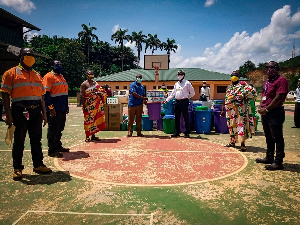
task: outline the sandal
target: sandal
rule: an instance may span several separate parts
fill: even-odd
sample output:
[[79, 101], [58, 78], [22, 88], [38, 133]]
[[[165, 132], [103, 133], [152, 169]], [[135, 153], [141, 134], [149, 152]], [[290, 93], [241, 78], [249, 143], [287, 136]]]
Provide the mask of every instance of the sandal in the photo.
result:
[[245, 147], [245, 144], [242, 144], [241, 147], [240, 151], [243, 152], [244, 152], [248, 149]]
[[90, 139], [93, 141], [99, 141], [101, 140], [97, 137], [94, 136]]
[[226, 144], [225, 147], [235, 147], [235, 143], [229, 142], [231, 143]]
[[85, 139], [85, 142], [90, 142], [91, 140], [89, 137]]

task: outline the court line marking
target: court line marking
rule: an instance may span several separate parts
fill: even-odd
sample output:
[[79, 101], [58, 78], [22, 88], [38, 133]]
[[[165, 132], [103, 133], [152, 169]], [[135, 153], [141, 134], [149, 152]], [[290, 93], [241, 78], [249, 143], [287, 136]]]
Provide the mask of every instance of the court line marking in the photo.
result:
[[149, 217], [150, 215], [150, 223], [148, 224], [152, 225], [153, 223], [153, 221], [154, 213], [146, 214], [122, 214], [104, 213], [85, 213], [71, 212], [67, 212], [49, 211], [42, 211], [28, 210], [18, 219], [11, 225], [13, 225], [17, 224], [20, 220], [24, 218], [27, 214], [32, 213], [44, 213], [57, 214], [61, 214], [78, 215], [89, 215], [106, 216], [144, 216]]

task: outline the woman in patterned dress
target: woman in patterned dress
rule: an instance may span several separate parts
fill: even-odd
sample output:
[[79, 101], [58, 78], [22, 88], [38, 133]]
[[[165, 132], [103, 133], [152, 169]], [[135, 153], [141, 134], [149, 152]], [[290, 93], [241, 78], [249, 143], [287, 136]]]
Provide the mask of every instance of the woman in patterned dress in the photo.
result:
[[231, 75], [232, 84], [228, 86], [226, 91], [225, 98], [221, 115], [223, 116], [225, 115], [224, 108], [226, 111], [227, 125], [228, 125], [230, 136], [230, 142], [224, 146], [229, 147], [234, 147], [236, 143], [241, 142], [241, 151], [246, 151], [245, 140], [252, 136], [255, 132], [254, 121], [254, 115], [251, 110], [250, 100], [256, 100], [257, 95], [255, 89], [244, 81], [240, 81], [239, 74], [236, 70]]

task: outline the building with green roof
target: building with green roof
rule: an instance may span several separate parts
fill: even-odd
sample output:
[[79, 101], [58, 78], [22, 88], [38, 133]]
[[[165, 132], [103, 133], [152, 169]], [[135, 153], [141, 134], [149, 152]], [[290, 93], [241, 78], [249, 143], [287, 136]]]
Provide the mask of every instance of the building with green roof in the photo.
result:
[[167, 89], [172, 90], [174, 85], [178, 80], [177, 75], [178, 70], [183, 70], [185, 73], [185, 79], [189, 80], [192, 84], [196, 93], [192, 100], [199, 100], [201, 87], [203, 86], [203, 81], [206, 81], [206, 85], [210, 87], [211, 93], [210, 99], [224, 99], [226, 88], [231, 82], [229, 74], [220, 73], [206, 70], [199, 68], [171, 68], [168, 70], [159, 70], [159, 74], [157, 77], [155, 74], [155, 70], [133, 69], [117, 73], [110, 75], [97, 78], [96, 81], [102, 86], [105, 84], [109, 85], [113, 91], [120, 90], [128, 90], [130, 85], [136, 78], [136, 74], [141, 74], [143, 78], [142, 85], [145, 86], [146, 90], [158, 90], [164, 82]]

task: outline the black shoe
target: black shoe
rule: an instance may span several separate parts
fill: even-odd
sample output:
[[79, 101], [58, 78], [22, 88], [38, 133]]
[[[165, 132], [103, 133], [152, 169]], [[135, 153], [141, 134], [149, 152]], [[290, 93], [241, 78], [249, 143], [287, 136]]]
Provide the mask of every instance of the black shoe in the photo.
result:
[[190, 135], [189, 134], [185, 134], [184, 137], [185, 138], [190, 138]]
[[170, 136], [172, 137], [179, 137], [181, 135], [177, 133], [175, 133]]
[[70, 148], [68, 148], [60, 147], [62, 148], [58, 151], [61, 152], [69, 152], [70, 150]]
[[62, 158], [63, 156], [64, 155], [60, 152], [56, 152], [48, 154], [49, 157], [58, 158]]
[[273, 162], [273, 160], [272, 159], [264, 158], [257, 158], [256, 161], [256, 163], [268, 164], [272, 164]]
[[275, 163], [273, 163], [270, 165], [265, 166], [266, 170], [282, 170], [283, 168], [283, 164], [278, 164], [274, 162]]

